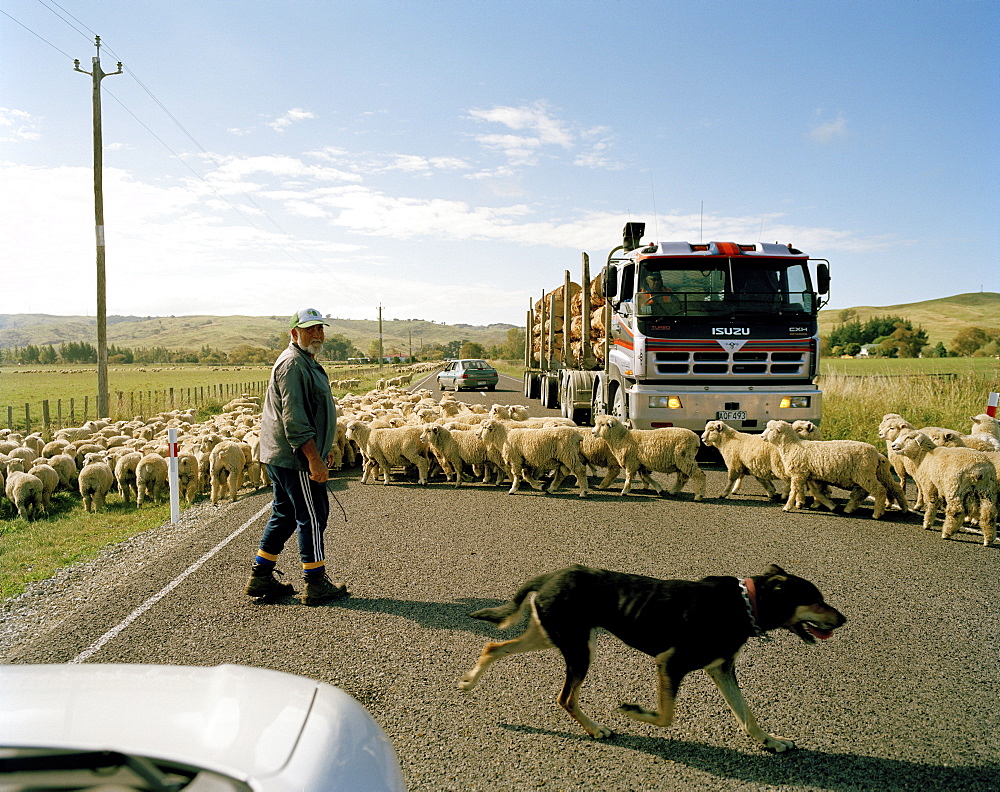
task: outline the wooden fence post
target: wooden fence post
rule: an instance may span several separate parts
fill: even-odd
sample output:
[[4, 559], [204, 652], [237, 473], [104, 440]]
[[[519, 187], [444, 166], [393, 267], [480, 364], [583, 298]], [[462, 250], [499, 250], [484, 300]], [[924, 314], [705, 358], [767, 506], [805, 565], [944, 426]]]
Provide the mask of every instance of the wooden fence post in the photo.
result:
[[57, 429], [63, 429], [62, 420], [62, 404], [61, 398], [57, 400]]
[[49, 400], [42, 400], [42, 424], [43, 438], [47, 441], [51, 439], [50, 424], [50, 417]]
[[30, 434], [30, 405], [27, 403], [25, 403], [25, 435]]

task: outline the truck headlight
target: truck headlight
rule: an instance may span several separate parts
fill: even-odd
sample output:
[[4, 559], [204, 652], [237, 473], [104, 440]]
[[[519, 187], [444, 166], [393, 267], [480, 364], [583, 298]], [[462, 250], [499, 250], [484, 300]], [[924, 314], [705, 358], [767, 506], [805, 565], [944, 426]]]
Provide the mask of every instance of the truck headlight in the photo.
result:
[[649, 408], [658, 408], [681, 409], [683, 406], [679, 396], [649, 396]]
[[810, 407], [811, 400], [811, 396], [786, 396], [781, 399], [779, 407], [782, 408], [806, 408]]

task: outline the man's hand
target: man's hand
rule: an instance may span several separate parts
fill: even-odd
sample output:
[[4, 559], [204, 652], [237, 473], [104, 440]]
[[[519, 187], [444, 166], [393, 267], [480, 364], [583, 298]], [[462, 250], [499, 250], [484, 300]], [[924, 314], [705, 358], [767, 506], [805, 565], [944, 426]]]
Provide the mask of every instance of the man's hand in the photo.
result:
[[300, 447], [306, 457], [309, 465], [310, 479], [318, 483], [322, 484], [327, 482], [329, 478], [329, 473], [326, 465], [320, 454], [316, 445], [314, 439], [310, 439]]

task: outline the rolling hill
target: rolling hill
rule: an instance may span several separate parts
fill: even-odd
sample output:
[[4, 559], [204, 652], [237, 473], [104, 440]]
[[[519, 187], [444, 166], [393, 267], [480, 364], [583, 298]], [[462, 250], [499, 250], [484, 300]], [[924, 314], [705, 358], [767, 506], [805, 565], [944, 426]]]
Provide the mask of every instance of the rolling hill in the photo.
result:
[[[284, 317], [206, 316], [155, 317], [108, 316], [108, 344], [133, 348], [160, 346], [170, 349], [199, 349], [206, 345], [226, 352], [241, 344], [267, 346], [277, 335], [287, 339], [287, 321]], [[875, 316], [898, 315], [923, 328], [933, 345], [940, 341], [947, 346], [959, 331], [971, 325], [1000, 331], [1000, 292], [979, 292], [918, 302], [886, 306], [860, 306], [846, 310], [855, 312], [852, 317], [864, 321]], [[73, 342], [96, 343], [96, 321], [93, 317], [34, 314], [0, 314], [0, 348], [5, 348]], [[468, 340], [491, 346], [505, 341], [510, 324], [480, 326], [464, 324], [450, 325], [417, 319], [404, 320], [383, 320], [383, 341], [385, 350], [407, 353], [411, 349], [418, 355], [422, 344], [432, 345], [457, 340]], [[378, 321], [329, 318], [329, 334], [343, 335], [364, 353], [378, 334]], [[828, 335], [846, 316], [844, 308], [819, 311], [819, 328], [821, 335]]]
[[[279, 347], [287, 343], [287, 317], [236, 316], [175, 316], [163, 317], [109, 316], [107, 324], [108, 344], [122, 347], [141, 348], [159, 346], [169, 349], [199, 349], [206, 345], [213, 348], [228, 351], [241, 344], [267, 347], [276, 336], [282, 337]], [[80, 342], [96, 343], [96, 319], [91, 317], [32, 314], [0, 314], [0, 348]], [[449, 325], [422, 320], [395, 320], [383, 320], [383, 346], [387, 353], [396, 350], [406, 354], [411, 349], [418, 355], [421, 346], [466, 339], [486, 346], [503, 343], [512, 324], [495, 324], [487, 326]], [[328, 337], [336, 334], [346, 336], [361, 352], [367, 352], [370, 342], [378, 337], [378, 322], [374, 320], [354, 320], [329, 318]]]
[[[986, 329], [1000, 330], [1000, 293], [990, 292], [978, 292], [918, 302], [879, 307], [863, 306], [847, 309], [855, 312], [855, 318], [863, 322], [873, 317], [898, 316], [910, 320], [915, 327], [923, 327], [932, 346], [941, 341], [947, 348], [956, 334], [965, 327], [976, 326]], [[821, 335], [828, 335], [838, 325], [843, 323], [844, 309], [820, 310], [819, 319], [819, 331]]]

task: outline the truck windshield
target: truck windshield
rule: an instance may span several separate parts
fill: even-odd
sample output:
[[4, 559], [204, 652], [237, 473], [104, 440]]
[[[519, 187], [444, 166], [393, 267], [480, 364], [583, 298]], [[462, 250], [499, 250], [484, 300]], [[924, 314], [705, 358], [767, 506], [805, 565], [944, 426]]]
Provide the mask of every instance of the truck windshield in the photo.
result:
[[682, 259], [652, 258], [641, 262], [636, 293], [636, 311], [642, 315], [716, 315], [728, 313], [772, 313], [813, 314], [813, 299], [806, 265], [800, 261], [746, 257], [742, 258]]

